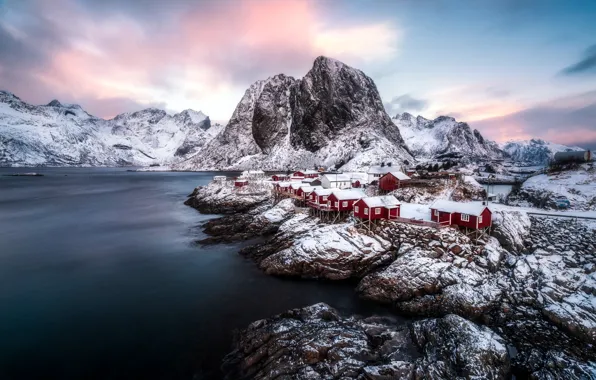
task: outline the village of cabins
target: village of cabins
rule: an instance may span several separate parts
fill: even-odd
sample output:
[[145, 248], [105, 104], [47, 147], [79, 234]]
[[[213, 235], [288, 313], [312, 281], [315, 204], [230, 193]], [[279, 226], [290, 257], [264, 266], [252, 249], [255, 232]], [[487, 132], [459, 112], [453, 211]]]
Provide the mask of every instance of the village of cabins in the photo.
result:
[[[352, 215], [357, 225], [370, 228], [381, 220], [388, 220], [438, 228], [456, 226], [477, 238], [490, 231], [492, 224], [492, 213], [486, 202], [458, 202], [447, 200], [436, 200], [429, 208], [430, 215], [423, 217], [419, 215], [404, 215], [401, 204], [395, 196], [390, 193], [406, 187], [414, 186], [425, 181], [415, 169], [409, 169], [403, 172], [389, 165], [372, 166], [367, 173], [350, 173], [328, 172], [313, 170], [301, 170], [288, 174], [274, 174], [269, 176], [260, 170], [245, 171], [241, 176], [234, 179], [234, 187], [239, 190], [253, 182], [271, 182], [273, 195], [276, 202], [286, 198], [292, 198], [296, 207], [329, 223], [342, 222]], [[429, 176], [438, 177], [454, 182], [460, 180], [460, 175], [456, 173], [425, 173]], [[367, 195], [364, 189], [373, 184], [375, 195]], [[216, 176], [215, 180], [226, 180], [225, 176]]]

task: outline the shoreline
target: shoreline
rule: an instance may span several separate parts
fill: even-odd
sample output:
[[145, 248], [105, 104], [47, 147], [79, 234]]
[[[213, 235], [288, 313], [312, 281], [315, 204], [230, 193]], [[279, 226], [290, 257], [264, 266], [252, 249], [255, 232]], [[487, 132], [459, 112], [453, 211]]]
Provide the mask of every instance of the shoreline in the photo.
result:
[[[440, 318], [453, 313], [468, 321], [492, 328], [517, 350], [517, 354], [509, 358], [513, 364], [508, 373], [524, 373], [534, 367], [543, 369], [547, 360], [534, 358], [529, 354], [539, 346], [545, 353], [550, 351], [541, 344], [530, 343], [539, 336], [557, 334], [562, 346], [555, 350], [567, 365], [596, 374], [596, 364], [585, 361], [593, 354], [576, 351], [573, 347], [583, 341], [596, 342], [595, 330], [578, 331], [584, 317], [578, 316], [569, 319], [556, 311], [545, 313], [546, 317], [515, 317], [517, 310], [529, 307], [540, 311], [544, 306], [533, 303], [526, 305], [523, 297], [508, 299], [506, 294], [519, 286], [528, 286], [526, 276], [518, 286], [516, 277], [507, 277], [527, 264], [519, 259], [524, 257], [550, 257], [551, 253], [534, 249], [540, 256], [530, 253], [524, 245], [524, 238], [516, 235], [518, 227], [501, 230], [499, 240], [508, 241], [509, 249], [505, 250], [494, 237], [474, 248], [455, 232], [449, 232], [450, 237], [457, 240], [458, 248], [451, 247], [451, 243], [438, 249], [446, 237], [435, 240], [432, 231], [414, 227], [396, 227], [394, 222], [387, 223], [374, 233], [381, 247], [390, 240], [392, 235], [405, 236], [422, 234], [426, 240], [416, 248], [418, 238], [391, 243], [386, 249], [378, 248], [372, 241], [362, 244], [358, 241], [368, 235], [350, 229], [349, 223], [326, 225], [309, 217], [293, 215], [289, 207], [282, 211], [276, 209], [277, 205], [263, 200], [239, 201], [242, 206], [234, 211], [234, 203], [230, 204], [228, 199], [224, 204], [229, 210], [222, 224], [222, 231], [236, 220], [242, 220], [243, 225], [259, 225], [253, 232], [265, 240], [243, 249], [239, 253], [253, 260], [257, 266], [267, 274], [285, 278], [349, 282], [360, 297], [389, 307], [396, 316], [424, 318]], [[526, 240], [531, 224], [539, 223], [526, 215]], [[189, 199], [201, 199], [201, 190], [195, 190]], [[280, 213], [275, 219], [262, 218], [265, 213]], [[210, 203], [211, 209], [215, 199], [207, 197], [201, 201]], [[518, 214], [506, 221], [515, 225]], [[511, 211], [501, 210], [506, 219]], [[392, 289], [407, 290], [395, 294]], [[512, 283], [504, 286], [498, 284], [503, 281]], [[388, 232], [396, 228], [403, 228], [398, 232]], [[213, 244], [227, 241], [225, 237]], [[383, 236], [383, 228], [389, 233]], [[442, 273], [453, 273], [446, 277]], [[270, 226], [275, 226], [262, 234]]]

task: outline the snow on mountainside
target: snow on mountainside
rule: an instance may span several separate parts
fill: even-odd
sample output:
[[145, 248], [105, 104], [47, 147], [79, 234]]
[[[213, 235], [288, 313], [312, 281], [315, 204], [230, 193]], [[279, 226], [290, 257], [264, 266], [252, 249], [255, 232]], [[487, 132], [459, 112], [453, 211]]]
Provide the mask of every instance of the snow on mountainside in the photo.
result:
[[383, 161], [391, 161], [397, 164], [413, 160], [399, 132], [386, 112], [374, 82], [362, 72], [330, 58], [318, 57], [310, 71], [300, 80], [280, 74], [254, 83], [245, 93], [224, 130], [197, 155], [177, 165], [178, 169], [192, 170], [199, 169], [242, 169], [257, 168], [279, 170], [296, 167], [333, 166], [347, 170], [367, 167]]
[[470, 159], [501, 159], [503, 155], [496, 143], [484, 139], [477, 130], [472, 130], [467, 123], [458, 122], [452, 117], [441, 116], [433, 120], [429, 120], [421, 116], [415, 117], [408, 113], [395, 115], [393, 121], [398, 128], [408, 147], [417, 159], [431, 159], [449, 157], [462, 157]]
[[547, 164], [554, 156], [556, 152], [579, 151], [586, 150], [579, 147], [571, 147], [559, 144], [549, 142], [539, 139], [530, 139], [532, 140], [509, 141], [501, 145], [501, 149], [509, 155], [513, 161], [522, 162], [537, 165], [542, 165]]
[[190, 110], [171, 116], [164, 111], [151, 108], [136, 112], [121, 114], [110, 120], [101, 119], [88, 114], [78, 105], [62, 104], [55, 100], [46, 105], [39, 106], [27, 104], [11, 93], [0, 91], [0, 166], [34, 166], [38, 165], [59, 166], [104, 166], [166, 164], [194, 155], [224, 127], [217, 125], [212, 126], [208, 117], [202, 113]]

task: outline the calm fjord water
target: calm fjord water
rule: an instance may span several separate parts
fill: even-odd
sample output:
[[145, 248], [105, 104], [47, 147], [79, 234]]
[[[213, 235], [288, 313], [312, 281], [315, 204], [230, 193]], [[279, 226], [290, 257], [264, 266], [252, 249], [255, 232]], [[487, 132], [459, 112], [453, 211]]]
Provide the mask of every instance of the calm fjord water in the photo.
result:
[[202, 247], [192, 242], [202, 236], [200, 224], [210, 218], [182, 204], [195, 186], [207, 183], [215, 173], [134, 173], [121, 169], [62, 169], [54, 168], [34, 169], [45, 177], [9, 177], [1, 175], [32, 170], [0, 168], [0, 379], [186, 379], [217, 378], [221, 358], [230, 348], [234, 329], [245, 327], [250, 322], [293, 308], [324, 301], [346, 313], [376, 314], [384, 312], [358, 300], [351, 285], [284, 280], [264, 275], [249, 261], [237, 254], [243, 243]]

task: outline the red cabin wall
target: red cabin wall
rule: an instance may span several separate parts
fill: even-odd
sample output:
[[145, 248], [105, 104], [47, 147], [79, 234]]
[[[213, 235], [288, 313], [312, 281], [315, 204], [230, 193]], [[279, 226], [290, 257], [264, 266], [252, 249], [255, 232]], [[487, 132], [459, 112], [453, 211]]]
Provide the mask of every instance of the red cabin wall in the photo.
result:
[[298, 172], [294, 172], [292, 176], [295, 177], [305, 177], [304, 173], [300, 171], [296, 171]]
[[387, 173], [379, 179], [379, 189], [383, 190], [384, 191], [392, 191], [398, 189], [400, 186], [399, 181], [395, 176], [390, 173]]
[[[332, 202], [331, 205], [334, 209], [341, 211], [348, 211], [353, 210], [353, 206], [356, 201], [355, 199], [349, 200], [338, 200], [336, 196], [332, 193], [328, 198], [328, 200]], [[335, 206], [335, 202], [339, 202], [339, 206], [336, 208]], [[347, 206], [343, 206], [343, 202], [347, 202]]]
[[481, 215], [482, 215], [483, 219], [481, 224], [480, 222], [478, 226], [480, 228], [485, 228], [491, 226], [492, 222], [492, 213], [489, 208], [485, 208]]
[[448, 212], [445, 212], [439, 211], [438, 217], [435, 213], [435, 209], [431, 209], [431, 220], [435, 222], [441, 223], [446, 222], [452, 224], [456, 224], [455, 221], [455, 214], [452, 214]]

